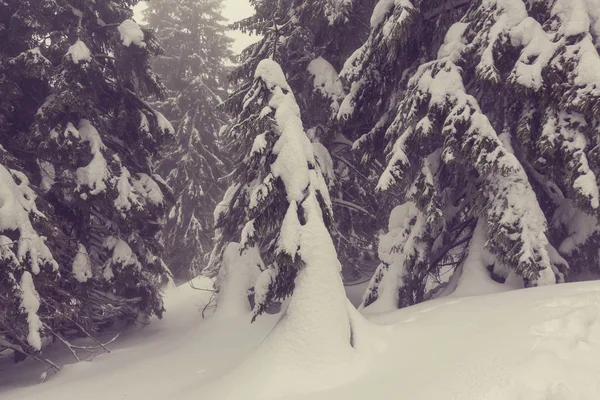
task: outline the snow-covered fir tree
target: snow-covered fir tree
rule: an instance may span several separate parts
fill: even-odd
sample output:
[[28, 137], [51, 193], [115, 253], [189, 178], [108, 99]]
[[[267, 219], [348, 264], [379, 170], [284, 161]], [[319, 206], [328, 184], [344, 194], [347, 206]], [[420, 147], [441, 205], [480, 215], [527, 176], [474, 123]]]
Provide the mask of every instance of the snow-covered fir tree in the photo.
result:
[[0, 103], [0, 171], [1, 177], [0, 228], [1, 251], [0, 272], [0, 347], [9, 347], [38, 358], [45, 339], [52, 336], [63, 339], [70, 334], [93, 334], [117, 319], [130, 319], [164, 312], [159, 288], [171, 275], [160, 257], [162, 249], [157, 237], [167, 203], [163, 197], [164, 182], [155, 172], [153, 157], [166, 139], [175, 133], [169, 122], [142, 99], [148, 94], [160, 94], [163, 90], [150, 66], [151, 57], [160, 51], [154, 37], [133, 22], [131, 8], [137, 1], [126, 0], [92, 1], [1, 0], [0, 5], [0, 84], [3, 94]]
[[347, 61], [340, 75], [350, 89], [336, 118], [349, 129], [366, 132], [355, 143], [369, 158], [385, 152], [388, 164], [376, 188], [399, 206], [390, 214], [389, 231], [380, 241], [379, 255], [382, 262], [364, 298], [364, 306], [378, 301], [382, 308], [404, 307], [435, 295], [438, 291], [484, 292], [501, 283], [515, 287], [550, 284], [574, 277], [583, 270], [600, 270], [597, 251], [591, 251], [598, 241], [598, 162], [597, 153], [600, 81], [594, 72], [600, 67], [598, 19], [600, 10], [597, 3], [561, 0], [462, 1], [379, 1], [372, 15], [370, 37]]
[[[341, 277], [341, 268], [329, 230], [332, 223], [332, 207], [324, 175], [315, 155], [313, 146], [304, 130], [299, 106], [278, 62], [268, 58], [258, 64], [253, 85], [245, 94], [241, 113], [227, 134], [243, 149], [248, 149], [246, 156], [235, 171], [234, 193], [229, 193], [228, 208], [219, 214], [219, 226], [223, 229], [233, 226], [243, 226], [239, 239], [239, 251], [246, 249], [261, 249], [266, 267], [258, 278], [254, 287], [254, 302], [253, 319], [265, 311], [270, 304], [290, 297], [281, 319], [256, 353], [256, 357], [276, 357], [291, 361], [291, 368], [305, 369], [312, 361], [320, 366], [349, 361], [352, 353], [351, 339], [352, 335], [351, 319]], [[261, 360], [258, 365], [266, 365]]]
[[221, 15], [222, 0], [170, 0], [150, 3], [145, 15], [148, 26], [154, 30], [164, 52], [154, 62], [154, 71], [160, 75], [167, 90], [166, 99], [157, 103], [156, 107], [174, 124], [176, 131], [175, 143], [167, 146], [159, 170], [175, 193], [175, 204], [169, 212], [164, 234], [166, 249], [165, 260], [177, 280], [187, 280], [192, 276], [196, 276], [206, 265], [206, 256], [211, 250], [213, 235], [213, 210], [222, 197], [225, 187], [221, 179], [226, 173], [226, 158], [218, 146], [219, 131], [228, 119], [223, 108], [219, 106], [226, 97], [227, 71], [226, 65], [232, 55], [229, 48], [231, 40], [225, 33], [224, 19]]
[[238, 91], [228, 100], [229, 108], [235, 116], [240, 112], [241, 99], [252, 84], [254, 71], [261, 60], [273, 54], [280, 63], [300, 107], [304, 125], [326, 179], [331, 194], [335, 221], [331, 228], [338, 253], [346, 270], [350, 273], [358, 266], [357, 261], [365, 255], [373, 254], [375, 247], [375, 233], [380, 227], [378, 215], [379, 207], [372, 192], [378, 175], [383, 169], [383, 164], [360, 165], [360, 154], [352, 151], [352, 143], [331, 117], [336, 114], [345, 92], [337, 73], [346, 59], [367, 37], [368, 32], [366, 22], [373, 6], [372, 1], [340, 1], [334, 0], [307, 2], [294, 1], [273, 1], [255, 2], [256, 13], [251, 17], [234, 24], [236, 28], [261, 35], [263, 39], [242, 52], [239, 66], [231, 74]]

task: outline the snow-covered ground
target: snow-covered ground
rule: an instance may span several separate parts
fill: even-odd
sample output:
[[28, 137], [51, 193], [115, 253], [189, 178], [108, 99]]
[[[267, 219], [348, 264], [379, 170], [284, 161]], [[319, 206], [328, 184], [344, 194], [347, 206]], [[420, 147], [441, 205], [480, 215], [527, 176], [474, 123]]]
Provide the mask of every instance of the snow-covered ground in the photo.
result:
[[[513, 291], [474, 297], [447, 297], [391, 313], [369, 316], [370, 321], [382, 327], [374, 329], [372, 340], [378, 343], [378, 350], [365, 359], [363, 371], [348, 383], [320, 392], [283, 394], [277, 398], [287, 400], [378, 399], [446, 400], [600, 400], [600, 281]], [[252, 400], [260, 398], [259, 392], [249, 391], [246, 380], [252, 380], [259, 388], [262, 378], [249, 371], [239, 370], [231, 376], [228, 371], [245, 359], [261, 341], [276, 321], [277, 316], [267, 315], [250, 324], [248, 319], [229, 319], [212, 316], [202, 320], [200, 311], [211, 293], [192, 289], [188, 284], [166, 292], [168, 312], [162, 321], [154, 321], [140, 331], [127, 332], [111, 345], [112, 353], [99, 355], [91, 362], [70, 363], [69, 354], [57, 345], [50, 350], [52, 358], [65, 365], [59, 375], [49, 376], [43, 384], [36, 383], [43, 369], [32, 367], [29, 361], [13, 366], [0, 358], [0, 400], [67, 400], [142, 399], [146, 400], [237, 399]], [[310, 392], [311, 381], [301, 383]]]

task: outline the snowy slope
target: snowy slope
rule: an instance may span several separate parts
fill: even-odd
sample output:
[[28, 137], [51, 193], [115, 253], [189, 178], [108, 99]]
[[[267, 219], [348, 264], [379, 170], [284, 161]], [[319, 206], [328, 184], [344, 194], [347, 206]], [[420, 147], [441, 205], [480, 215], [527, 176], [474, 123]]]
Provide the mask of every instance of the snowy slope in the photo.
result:
[[[375, 330], [383, 350], [373, 354], [361, 375], [349, 384], [318, 393], [286, 394], [278, 397], [283, 400], [380, 399], [404, 398], [414, 400], [598, 400], [600, 396], [600, 281], [521, 290], [475, 297], [448, 297], [387, 314], [369, 316], [371, 321], [384, 327]], [[247, 379], [260, 383], [260, 378], [251, 373], [227, 375], [227, 371], [241, 362], [262, 339], [276, 320], [276, 316], [266, 316], [250, 326], [249, 321], [211, 318], [201, 319], [198, 307], [207, 301], [209, 292], [196, 291], [185, 285], [167, 293], [168, 313], [163, 321], [154, 321], [140, 332], [128, 333], [113, 345], [113, 353], [96, 357], [94, 361], [67, 365], [59, 375], [50, 377], [44, 384], [34, 384], [41, 371], [25, 373], [26, 365], [22, 364], [0, 373], [0, 396], [1, 400], [142, 399], [259, 399], [258, 392], [243, 390]], [[310, 382], [304, 382], [305, 389], [310, 390]], [[64, 362], [71, 362], [65, 355]]]

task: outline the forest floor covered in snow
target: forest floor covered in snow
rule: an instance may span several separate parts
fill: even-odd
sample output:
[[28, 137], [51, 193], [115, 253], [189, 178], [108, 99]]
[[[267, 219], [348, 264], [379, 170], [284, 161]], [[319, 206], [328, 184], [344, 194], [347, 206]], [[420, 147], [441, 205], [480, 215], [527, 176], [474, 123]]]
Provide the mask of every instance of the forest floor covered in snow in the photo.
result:
[[[380, 326], [372, 331], [379, 346], [365, 361], [364, 369], [348, 383], [319, 392], [311, 392], [311, 381], [302, 382], [305, 393], [286, 393], [283, 386], [277, 398], [284, 400], [351, 400], [404, 398], [414, 400], [600, 400], [600, 281], [521, 290], [473, 297], [445, 297], [391, 313], [369, 316], [369, 321]], [[155, 320], [146, 327], [127, 331], [111, 345], [112, 353], [97, 355], [93, 361], [74, 363], [68, 352], [57, 344], [45, 354], [63, 366], [60, 373], [48, 376], [44, 383], [36, 383], [44, 369], [26, 361], [14, 366], [5, 358], [0, 360], [0, 400], [143, 399], [147, 400], [236, 399], [252, 400], [260, 398], [260, 391], [248, 391], [245, 380], [252, 380], [258, 388], [262, 377], [239, 373], [231, 375], [227, 372], [243, 361], [262, 340], [276, 322], [277, 315], [265, 315], [251, 325], [248, 318], [225, 319], [215, 314], [202, 319], [201, 310], [211, 294], [184, 285], [166, 292], [167, 313], [162, 321]], [[195, 284], [206, 287], [209, 282], [196, 280]]]

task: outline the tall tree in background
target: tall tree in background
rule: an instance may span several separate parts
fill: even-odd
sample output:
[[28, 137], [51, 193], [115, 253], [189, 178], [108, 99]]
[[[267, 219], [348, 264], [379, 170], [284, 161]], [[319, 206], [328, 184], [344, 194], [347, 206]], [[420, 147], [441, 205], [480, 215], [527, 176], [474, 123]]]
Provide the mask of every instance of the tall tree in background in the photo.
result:
[[169, 279], [169, 272], [160, 256], [162, 250], [157, 237], [166, 206], [163, 196], [164, 182], [155, 172], [153, 158], [165, 140], [174, 133], [169, 121], [143, 101], [143, 95], [160, 94], [163, 90], [150, 66], [151, 57], [159, 52], [159, 48], [153, 36], [132, 21], [132, 0], [86, 1], [1, 0], [0, 5], [0, 83], [3, 95], [0, 101], [1, 186], [0, 219], [0, 345], [39, 358], [44, 338], [53, 336], [63, 338], [69, 334], [93, 334], [118, 318], [130, 319], [164, 312], [159, 287]]
[[370, 38], [347, 62], [340, 76], [353, 88], [343, 102], [337, 118], [349, 127], [367, 126], [368, 133], [355, 143], [367, 156], [384, 151], [389, 162], [376, 187], [400, 204], [390, 216], [389, 232], [381, 241], [379, 251], [382, 263], [365, 295], [364, 306], [380, 301], [383, 308], [401, 307], [419, 302], [443, 288], [471, 293], [496, 290], [500, 282], [515, 287], [556, 283], [584, 271], [599, 271], [598, 252], [590, 249], [598, 245], [598, 143], [600, 80], [591, 71], [600, 68], [598, 32], [599, 8], [591, 3], [565, 0], [457, 1], [441, 3], [431, 0], [393, 2], [380, 0], [372, 16]]
[[155, 60], [154, 69], [162, 78], [167, 90], [167, 98], [156, 105], [176, 127], [176, 142], [168, 147], [159, 170], [176, 194], [175, 204], [169, 212], [164, 234], [167, 251], [166, 261], [177, 280], [186, 280], [197, 275], [206, 264], [206, 255], [211, 251], [213, 236], [213, 211], [224, 192], [223, 182], [219, 180], [226, 174], [226, 162], [217, 142], [220, 129], [225, 125], [227, 119], [219, 105], [226, 96], [227, 72], [226, 65], [232, 55], [230, 48], [231, 39], [225, 33], [224, 19], [221, 15], [222, 0], [168, 0], [150, 3], [144, 14], [149, 27], [155, 31], [164, 53]]

